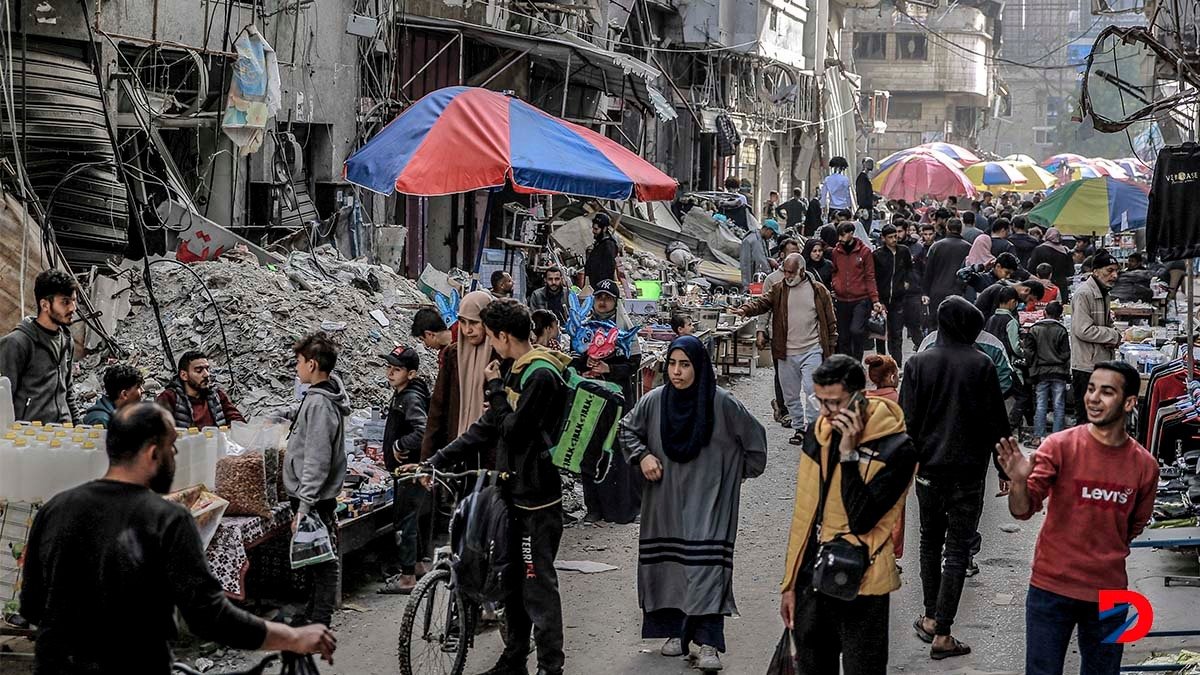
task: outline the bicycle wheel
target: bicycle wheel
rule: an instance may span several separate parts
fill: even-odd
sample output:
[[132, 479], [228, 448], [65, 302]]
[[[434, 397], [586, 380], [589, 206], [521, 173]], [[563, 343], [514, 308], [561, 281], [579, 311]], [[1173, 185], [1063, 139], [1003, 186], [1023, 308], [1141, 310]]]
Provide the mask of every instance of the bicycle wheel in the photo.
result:
[[399, 668], [401, 675], [462, 675], [469, 646], [468, 632], [470, 622], [465, 605], [460, 595], [449, 588], [450, 571], [444, 568], [433, 570], [420, 580], [411, 593], [402, 618], [398, 642]]

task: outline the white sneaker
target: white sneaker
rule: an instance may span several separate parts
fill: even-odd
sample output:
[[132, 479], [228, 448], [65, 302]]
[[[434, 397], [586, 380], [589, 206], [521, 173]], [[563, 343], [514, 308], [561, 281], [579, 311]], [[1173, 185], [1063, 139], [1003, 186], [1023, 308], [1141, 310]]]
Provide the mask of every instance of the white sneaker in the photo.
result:
[[695, 665], [695, 668], [702, 671], [719, 671], [724, 668], [720, 660], [718, 652], [714, 646], [701, 645], [700, 650], [699, 657]]
[[663, 645], [660, 650], [660, 652], [663, 656], [670, 657], [677, 657], [682, 656], [684, 652], [680, 638], [669, 638]]

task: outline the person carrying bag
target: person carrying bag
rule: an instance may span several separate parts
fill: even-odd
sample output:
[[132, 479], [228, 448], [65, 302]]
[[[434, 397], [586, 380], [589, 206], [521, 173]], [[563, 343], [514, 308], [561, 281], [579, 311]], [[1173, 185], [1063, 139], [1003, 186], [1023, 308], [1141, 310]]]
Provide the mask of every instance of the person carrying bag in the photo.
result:
[[823, 363], [814, 374], [814, 402], [822, 413], [802, 447], [781, 599], [781, 617], [794, 634], [797, 672], [810, 673], [844, 672], [848, 675], [883, 675], [887, 669], [889, 594], [901, 586], [890, 539], [917, 466], [916, 450], [905, 432], [904, 415], [898, 404], [884, 398], [864, 398], [866, 376], [859, 361], [837, 354]]

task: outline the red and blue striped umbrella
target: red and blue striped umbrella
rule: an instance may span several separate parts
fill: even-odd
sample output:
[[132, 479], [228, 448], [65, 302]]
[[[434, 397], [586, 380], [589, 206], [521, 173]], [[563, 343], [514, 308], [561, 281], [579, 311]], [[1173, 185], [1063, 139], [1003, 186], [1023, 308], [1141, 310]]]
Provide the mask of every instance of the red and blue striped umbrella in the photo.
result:
[[512, 96], [479, 88], [456, 86], [434, 91], [413, 104], [345, 162], [344, 171], [347, 181], [379, 193], [390, 194], [395, 190], [414, 196], [437, 196], [503, 186], [510, 180], [517, 192], [566, 194], [610, 199], [673, 200], [677, 186], [676, 181], [634, 153], [594, 131], [554, 117]]

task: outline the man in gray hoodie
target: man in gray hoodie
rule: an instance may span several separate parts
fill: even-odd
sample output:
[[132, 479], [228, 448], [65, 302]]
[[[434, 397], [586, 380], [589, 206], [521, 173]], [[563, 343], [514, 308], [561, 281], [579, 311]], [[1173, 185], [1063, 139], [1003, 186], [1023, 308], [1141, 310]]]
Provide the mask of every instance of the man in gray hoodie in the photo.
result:
[[14, 408], [17, 420], [50, 423], [80, 422], [80, 415], [72, 391], [73, 341], [69, 330], [77, 304], [78, 283], [67, 271], [52, 269], [43, 272], [36, 277], [34, 291], [38, 312], [36, 316], [25, 318], [12, 332], [0, 339], [0, 376], [8, 377], [12, 386]]
[[[304, 337], [293, 347], [297, 361], [296, 370], [300, 382], [309, 386], [299, 406], [284, 414], [293, 421], [287, 447], [284, 471], [284, 486], [296, 515], [291, 527], [294, 534], [301, 519], [314, 512], [329, 531], [336, 555], [337, 549], [336, 497], [341, 490], [347, 468], [344, 446], [345, 417], [350, 414], [349, 398], [339, 377], [331, 374], [337, 362], [337, 346], [323, 333], [318, 332]], [[311, 576], [311, 593], [305, 613], [308, 622], [330, 625], [340, 586], [339, 561], [333, 560], [308, 566]]]

